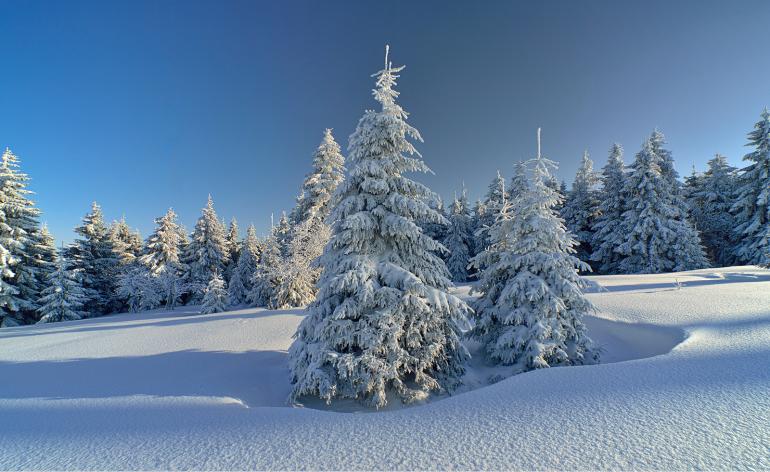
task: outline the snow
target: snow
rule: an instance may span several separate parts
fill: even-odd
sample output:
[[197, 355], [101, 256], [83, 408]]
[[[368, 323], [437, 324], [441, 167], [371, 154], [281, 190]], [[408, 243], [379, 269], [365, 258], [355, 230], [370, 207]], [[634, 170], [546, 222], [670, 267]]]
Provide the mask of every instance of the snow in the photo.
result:
[[[636, 469], [769, 469], [770, 461], [770, 271], [748, 266], [670, 274], [589, 277], [594, 287], [587, 296], [600, 309], [596, 316], [586, 320], [589, 335], [605, 349], [601, 365], [543, 369], [511, 377], [494, 384], [418, 406], [363, 414], [288, 407], [285, 402], [290, 390], [286, 351], [303, 311], [246, 309], [201, 316], [196, 307], [32, 326], [0, 328], [0, 469]], [[483, 378], [478, 358], [468, 373]]]

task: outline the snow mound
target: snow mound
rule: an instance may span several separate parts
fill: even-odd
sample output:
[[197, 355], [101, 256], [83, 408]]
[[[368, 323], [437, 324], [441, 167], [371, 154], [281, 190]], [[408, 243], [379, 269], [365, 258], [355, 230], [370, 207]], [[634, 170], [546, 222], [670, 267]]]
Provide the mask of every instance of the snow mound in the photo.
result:
[[605, 348], [604, 364], [534, 371], [417, 407], [363, 415], [285, 407], [288, 390], [285, 352], [303, 312], [295, 310], [271, 311], [248, 309], [208, 315], [198, 314], [195, 307], [35, 326], [0, 329], [0, 469], [448, 469], [770, 469], [770, 289], [770, 271], [746, 266], [673, 274], [590, 277], [603, 290], [588, 294], [600, 313], [586, 320], [591, 337]]

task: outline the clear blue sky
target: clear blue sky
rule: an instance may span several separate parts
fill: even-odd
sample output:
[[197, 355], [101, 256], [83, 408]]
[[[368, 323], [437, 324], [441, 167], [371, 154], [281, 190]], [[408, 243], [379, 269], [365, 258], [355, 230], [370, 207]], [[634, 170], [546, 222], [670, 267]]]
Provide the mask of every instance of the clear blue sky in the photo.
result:
[[545, 154], [561, 163], [560, 178], [571, 181], [583, 150], [588, 149], [600, 169], [613, 140], [624, 144], [628, 162], [655, 125], [666, 133], [680, 172], [686, 175], [693, 164], [702, 167], [716, 151], [727, 155], [733, 165], [741, 163], [746, 134], [770, 100], [768, 48], [770, 2], [648, 2], [580, 1], [551, 2], [269, 1], [0, 1], [0, 146], [10, 146], [21, 158], [47, 223], [59, 240], [67, 240], [92, 200], [101, 202], [108, 220], [124, 215], [146, 237], [154, 219], [172, 205], [190, 229], [211, 192], [220, 216], [255, 223], [262, 233], [269, 227], [269, 213], [289, 209], [325, 127], [332, 127], [343, 149], [364, 108], [373, 108], [371, 74], [381, 67], [384, 43], [391, 43], [393, 63], [407, 65], [399, 84], [401, 102], [426, 140], [419, 148], [436, 175], [419, 178], [447, 198], [465, 181], [474, 200], [499, 168], [509, 177], [513, 161], [533, 155], [535, 127], [542, 126]]

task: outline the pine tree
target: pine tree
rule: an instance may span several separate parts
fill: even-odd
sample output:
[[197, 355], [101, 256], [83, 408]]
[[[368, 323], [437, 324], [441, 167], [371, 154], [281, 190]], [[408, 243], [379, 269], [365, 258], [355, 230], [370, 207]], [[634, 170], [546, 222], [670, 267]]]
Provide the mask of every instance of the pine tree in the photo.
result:
[[29, 177], [19, 170], [19, 159], [7, 148], [0, 159], [0, 246], [8, 253], [7, 257], [0, 257], [0, 275], [10, 287], [6, 288], [4, 283], [0, 283], [0, 326], [19, 324], [36, 319], [37, 300], [41, 289], [39, 268], [36, 262], [34, 249], [40, 229], [38, 219], [40, 212], [29, 197], [32, 192], [27, 189]]
[[292, 225], [285, 212], [284, 211], [277, 225], [273, 229], [280, 252], [283, 257], [288, 257], [292, 231]]
[[189, 282], [194, 291], [193, 296], [194, 301], [200, 300], [203, 290], [214, 276], [215, 273], [222, 274], [228, 262], [228, 251], [225, 236], [225, 230], [214, 209], [212, 197], [208, 197], [207, 207], [203, 208], [201, 217], [197, 221], [189, 246]]
[[214, 272], [211, 279], [207, 285], [203, 299], [201, 313], [204, 314], [209, 314], [222, 312], [226, 310], [229, 303], [227, 291], [225, 286], [225, 282], [218, 272]]
[[528, 191], [528, 182], [526, 174], [526, 163], [519, 161], [514, 164], [514, 172], [508, 190], [507, 202], [510, 203], [514, 200], [523, 195]]
[[146, 266], [152, 275], [157, 275], [164, 271], [169, 267], [177, 271], [182, 270], [182, 265], [180, 259], [180, 253], [184, 232], [176, 222], [177, 215], [170, 207], [165, 215], [155, 219], [156, 227], [154, 231], [147, 239], [139, 261]]
[[687, 181], [688, 190], [687, 197], [693, 220], [700, 232], [703, 243], [709, 258], [719, 266], [728, 266], [734, 264], [733, 250], [734, 244], [733, 237], [733, 231], [736, 226], [734, 218], [729, 212], [733, 204], [733, 196], [736, 186], [736, 169], [728, 165], [726, 157], [716, 153], [714, 158], [708, 161], [708, 170], [702, 174], [693, 174]]
[[38, 302], [40, 318], [38, 322], [43, 323], [77, 320], [86, 316], [82, 309], [87, 300], [85, 293], [75, 273], [67, 269], [64, 260], [60, 258], [55, 264], [55, 270], [50, 273], [47, 282], [47, 286], [42, 292]]
[[592, 227], [599, 215], [599, 201], [596, 190], [598, 179], [593, 170], [593, 164], [586, 150], [583, 155], [581, 165], [578, 170], [571, 191], [567, 193], [566, 200], [561, 212], [567, 228], [579, 243], [576, 255], [582, 261], [588, 263], [592, 250], [591, 243], [593, 235]]
[[65, 254], [73, 270], [79, 275], [86, 297], [85, 310], [88, 316], [97, 316], [110, 312], [115, 308], [116, 292], [115, 281], [117, 277], [119, 261], [114, 252], [100, 206], [95, 202], [91, 205], [91, 210], [83, 219], [83, 223], [74, 230], [80, 236], [66, 249]]
[[[31, 257], [30, 263], [36, 268], [35, 272], [35, 276], [37, 280], [37, 287], [40, 288], [35, 306], [39, 306], [39, 298], [43, 291], [48, 285], [51, 274], [56, 270], [59, 258], [54, 239], [45, 223], [38, 232], [32, 233], [32, 243], [28, 250]], [[36, 311], [34, 315], [26, 320], [31, 323], [38, 321], [40, 316], [39, 311]]]
[[600, 201], [598, 215], [592, 227], [593, 232], [591, 261], [595, 261], [597, 269], [600, 273], [609, 274], [618, 273], [619, 269], [620, 254], [616, 250], [624, 240], [621, 232], [622, 216], [626, 208], [625, 189], [625, 175], [623, 157], [623, 147], [616, 143], [611, 147], [608, 161], [602, 172], [602, 188], [599, 194]]
[[247, 230], [247, 236], [244, 242], [234, 271], [228, 286], [228, 292], [231, 303], [235, 305], [248, 302], [248, 293], [252, 290], [253, 279], [263, 248], [257, 236], [255, 227], [251, 224]]
[[331, 129], [326, 129], [322, 141], [313, 156], [313, 171], [305, 178], [296, 205], [291, 214], [291, 222], [296, 225], [314, 218], [323, 222], [329, 214], [332, 206], [332, 197], [338, 186], [344, 179], [344, 158], [340, 151], [340, 147], [334, 140]]
[[471, 249], [474, 243], [473, 230], [466, 190], [463, 188], [460, 197], [455, 197], [450, 210], [448, 230], [443, 243], [449, 252], [446, 264], [451, 276], [451, 279], [456, 282], [464, 282], [468, 280], [468, 266], [471, 256]]
[[663, 175], [661, 165], [666, 162], [656, 151], [655, 134], [646, 141], [631, 167], [631, 172], [627, 177], [624, 192], [627, 202], [620, 230], [622, 242], [615, 250], [623, 257], [617, 266], [622, 273], [653, 273], [688, 270], [706, 267], [707, 263], [697, 232], [686, 218], [678, 201], [682, 199], [677, 190], [671, 186], [670, 171]]
[[754, 147], [753, 151], [745, 155], [743, 159], [751, 164], [742, 169], [738, 177], [736, 199], [731, 211], [735, 214], [737, 225], [734, 232], [738, 244], [735, 250], [736, 259], [747, 264], [770, 266], [770, 113], [766, 108], [761, 115], [761, 119], [755, 124], [754, 129], [748, 134], [749, 146]]
[[481, 295], [474, 303], [476, 323], [469, 336], [482, 344], [489, 359], [493, 362], [513, 366], [514, 373], [544, 367], [593, 363], [599, 359], [587, 334], [581, 318], [595, 309], [580, 290], [584, 283], [577, 271], [586, 269], [586, 264], [572, 255], [576, 242], [568, 232], [554, 208], [562, 197], [558, 192], [548, 185], [551, 169], [556, 167], [553, 162], [542, 157], [540, 151], [540, 130], [538, 129], [538, 157], [532, 161], [534, 176], [528, 191], [504, 206], [498, 218], [490, 230], [490, 245], [473, 263], [486, 259], [477, 290]]
[[264, 247], [261, 253], [254, 272], [251, 279], [251, 288], [247, 296], [248, 302], [254, 306], [274, 307], [277, 299], [277, 286], [283, 282], [281, 278], [281, 272], [276, 270], [284, 263], [284, 257], [281, 253], [279, 242], [277, 235], [277, 227], [274, 227], [270, 234], [265, 241]]
[[429, 170], [408, 138], [421, 141], [418, 131], [406, 122], [407, 114], [395, 101], [399, 93], [392, 89], [401, 67], [392, 68], [386, 53], [385, 68], [376, 74], [375, 98], [382, 106], [381, 111], [366, 111], [350, 139], [349, 157], [354, 167], [338, 192], [340, 199], [332, 214], [332, 237], [324, 251], [319, 293], [297, 331], [290, 355], [293, 388], [292, 397], [296, 399], [305, 395], [318, 396], [328, 402], [337, 398], [352, 398], [376, 407], [387, 405], [387, 391], [393, 391], [405, 402], [424, 399], [431, 391], [454, 388], [460, 381], [466, 352], [460, 341], [460, 323], [464, 323], [468, 308], [463, 301], [447, 293], [450, 283], [444, 262], [434, 253], [441, 245], [423, 234], [417, 221], [444, 219], [424, 202], [433, 194], [428, 188], [403, 176], [407, 172]]

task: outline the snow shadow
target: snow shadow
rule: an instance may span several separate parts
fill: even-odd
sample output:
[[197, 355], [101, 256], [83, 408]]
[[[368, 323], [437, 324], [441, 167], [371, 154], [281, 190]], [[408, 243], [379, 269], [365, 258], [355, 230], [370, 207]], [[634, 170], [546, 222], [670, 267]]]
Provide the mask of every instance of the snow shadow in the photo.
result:
[[679, 327], [658, 325], [642, 323], [632, 323], [591, 316], [585, 316], [583, 320], [587, 328], [588, 334], [597, 346], [602, 348], [601, 363], [605, 364], [652, 357], [668, 353], [686, 339], [686, 332]]
[[154, 355], [77, 359], [57, 361], [0, 362], [0, 398], [10, 399], [33, 398], [99, 398], [138, 395], [171, 396], [201, 396], [237, 398], [248, 406], [285, 406], [289, 393], [289, 375], [287, 353], [280, 351], [260, 351], [234, 352], [185, 350]]
[[[637, 284], [615, 285], [605, 286], [598, 284], [595, 280], [588, 279], [590, 286], [584, 291], [587, 293], [635, 291], [639, 290], [662, 289], [676, 290], [681, 288], [736, 283], [770, 282], [770, 274], [764, 274], [733, 272], [724, 272], [722, 273], [700, 274], [692, 274], [684, 273], [678, 276], [672, 274], [669, 280], [651, 283], [647, 282], [641, 282]], [[685, 278], [694, 278], [695, 276], [700, 280], [681, 280]], [[664, 276], [667, 274], [654, 274], [657, 276]]]

